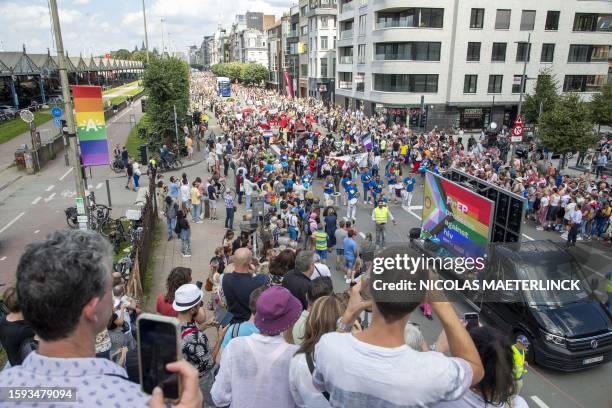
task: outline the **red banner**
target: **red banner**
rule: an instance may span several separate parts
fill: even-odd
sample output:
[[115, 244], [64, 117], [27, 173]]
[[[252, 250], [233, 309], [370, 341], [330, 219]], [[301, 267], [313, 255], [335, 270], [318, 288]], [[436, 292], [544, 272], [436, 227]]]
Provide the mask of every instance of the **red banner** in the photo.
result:
[[285, 69], [284, 73], [284, 77], [287, 85], [287, 94], [292, 98], [294, 97], [293, 92], [293, 90], [290, 78], [288, 73]]

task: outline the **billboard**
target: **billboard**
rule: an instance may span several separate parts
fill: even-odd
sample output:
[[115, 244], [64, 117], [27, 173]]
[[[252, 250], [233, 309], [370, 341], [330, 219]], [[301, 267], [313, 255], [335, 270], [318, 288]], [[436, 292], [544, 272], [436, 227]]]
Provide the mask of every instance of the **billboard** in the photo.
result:
[[425, 177], [422, 219], [422, 237], [439, 245], [455, 255], [466, 257], [485, 257], [491, 236], [494, 210], [494, 202], [431, 172], [427, 172]]
[[90, 166], [105, 165], [109, 164], [109, 153], [101, 89], [99, 86], [72, 86], [76, 126], [82, 160], [84, 166]]

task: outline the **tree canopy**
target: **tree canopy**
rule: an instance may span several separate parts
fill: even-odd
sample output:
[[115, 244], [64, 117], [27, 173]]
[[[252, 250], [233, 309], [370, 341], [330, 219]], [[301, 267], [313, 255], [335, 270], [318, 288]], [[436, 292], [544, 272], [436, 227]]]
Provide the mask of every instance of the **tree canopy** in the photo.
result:
[[559, 98], [558, 90], [558, 84], [557, 80], [550, 70], [547, 68], [541, 71], [538, 77], [535, 88], [534, 93], [526, 95], [525, 102], [523, 106], [523, 112], [527, 123], [538, 124], [538, 121], [540, 113], [540, 106], [542, 109], [542, 114], [549, 111], [555, 104]]
[[211, 70], [215, 75], [220, 76], [228, 77], [231, 81], [235, 82], [237, 81], [249, 85], [256, 85], [261, 83], [267, 79], [268, 75], [268, 71], [266, 67], [260, 64], [254, 63], [247, 63], [232, 62], [228, 63], [223, 63], [212, 65]]
[[606, 84], [602, 89], [601, 93], [594, 94], [590, 102], [591, 114], [591, 120], [595, 123], [601, 126], [612, 126], [612, 84]]

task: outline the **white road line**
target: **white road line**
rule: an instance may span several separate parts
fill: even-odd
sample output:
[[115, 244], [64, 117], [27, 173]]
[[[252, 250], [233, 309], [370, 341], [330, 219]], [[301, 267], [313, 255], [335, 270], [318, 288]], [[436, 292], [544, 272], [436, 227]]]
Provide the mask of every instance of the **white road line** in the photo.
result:
[[56, 194], [57, 193], [52, 193], [50, 196], [44, 199], [45, 203], [47, 203], [54, 199], [54, 198]]
[[124, 116], [126, 113], [131, 112], [131, 109], [126, 109], [125, 111], [120, 114], [116, 116], [115, 117], [114, 121], [112, 123], [118, 122], [117, 121], [117, 120]]
[[602, 273], [587, 265], [581, 264], [580, 266], [583, 268], [587, 269], [605, 279], [607, 278]]
[[6, 255], [5, 257], [4, 255], [1, 259], [0, 257], [0, 261], [3, 261], [7, 259]]
[[36, 230], [35, 229], [34, 234], [38, 234], [40, 231], [41, 230]]
[[42, 201], [42, 197], [40, 196], [38, 197], [37, 198], [33, 200], [31, 204], [33, 205], [37, 204], [41, 199]]
[[66, 177], [68, 176], [73, 169], [73, 167], [70, 168], [70, 169], [66, 171], [66, 173], [59, 178], [59, 181], [61, 181]]
[[25, 212], [22, 212], [19, 214], [11, 221], [1, 229], [0, 230], [0, 234], [1, 234], [17, 221], [24, 215], [25, 215]]
[[537, 396], [535, 395], [531, 396], [530, 395], [530, 399], [537, 405], [541, 408], [551, 408], [543, 401]]
[[422, 218], [411, 210], [407, 211], [412, 215], [419, 220], [422, 220]]
[[525, 234], [522, 234], [523, 237], [530, 241], [534, 241], [535, 239]]
[[52, 190], [55, 186], [56, 185], [52, 185], [50, 186], [44, 191], [48, 192]]
[[99, 190], [103, 185], [103, 183], [101, 182], [96, 185], [96, 190]]
[[366, 237], [366, 236], [363, 232], [359, 232], [359, 234], [361, 237], [361, 238], [365, 239]]

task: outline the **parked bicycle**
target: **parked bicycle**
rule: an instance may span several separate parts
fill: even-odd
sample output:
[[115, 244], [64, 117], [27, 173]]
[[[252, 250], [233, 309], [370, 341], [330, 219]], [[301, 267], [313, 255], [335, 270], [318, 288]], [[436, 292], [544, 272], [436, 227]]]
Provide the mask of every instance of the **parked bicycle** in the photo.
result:
[[[112, 208], [102, 204], [97, 204], [95, 201], [95, 195], [93, 191], [89, 193], [87, 198], [88, 202], [88, 229], [97, 231], [101, 231], [109, 220]], [[70, 228], [76, 228], [79, 226], [78, 219], [78, 212], [76, 206], [72, 206], [65, 209], [66, 220], [67, 224]]]

